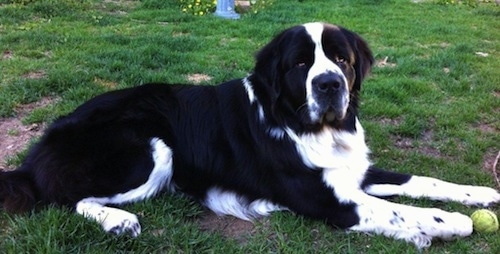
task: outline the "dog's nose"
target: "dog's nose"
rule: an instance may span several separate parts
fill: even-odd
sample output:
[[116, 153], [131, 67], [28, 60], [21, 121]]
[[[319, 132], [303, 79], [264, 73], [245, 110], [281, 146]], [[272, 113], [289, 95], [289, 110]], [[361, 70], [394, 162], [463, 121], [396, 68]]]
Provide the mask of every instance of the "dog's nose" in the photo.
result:
[[313, 79], [312, 82], [317, 88], [317, 91], [323, 93], [334, 92], [340, 89], [342, 85], [343, 81], [340, 76], [340, 75], [332, 73], [325, 73], [327, 74], [322, 74]]

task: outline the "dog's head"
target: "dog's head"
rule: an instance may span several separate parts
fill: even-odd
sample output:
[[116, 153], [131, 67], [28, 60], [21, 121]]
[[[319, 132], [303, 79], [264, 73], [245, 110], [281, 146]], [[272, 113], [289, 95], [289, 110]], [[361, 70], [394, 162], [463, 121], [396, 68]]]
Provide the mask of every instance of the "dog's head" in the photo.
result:
[[289, 126], [297, 130], [310, 131], [329, 125], [341, 129], [349, 115], [356, 115], [358, 95], [362, 81], [371, 68], [374, 60], [368, 45], [357, 34], [337, 26], [321, 23], [308, 23], [303, 25], [289, 28], [278, 35], [257, 54], [257, 60], [254, 72], [250, 78], [257, 97], [262, 105], [265, 116], [265, 120], [272, 124]]

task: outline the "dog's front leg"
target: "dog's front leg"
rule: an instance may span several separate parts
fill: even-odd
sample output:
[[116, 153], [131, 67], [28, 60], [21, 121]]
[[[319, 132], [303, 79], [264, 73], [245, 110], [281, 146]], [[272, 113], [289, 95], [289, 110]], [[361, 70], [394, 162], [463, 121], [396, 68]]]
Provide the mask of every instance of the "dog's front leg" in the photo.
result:
[[435, 208], [421, 208], [398, 204], [366, 195], [363, 198], [361, 194], [358, 200], [355, 201], [357, 205], [356, 212], [359, 218], [359, 223], [349, 228], [350, 230], [381, 234], [398, 239], [402, 239], [415, 244], [418, 248], [429, 247], [433, 238], [438, 238], [446, 240], [451, 240], [458, 237], [465, 237], [471, 234], [473, 230], [472, 226], [472, 222], [469, 217], [459, 213], [451, 213]]
[[455, 184], [430, 177], [408, 175], [381, 170], [374, 167], [370, 167], [366, 174], [362, 187], [368, 194], [376, 196], [385, 196], [402, 195], [416, 198], [425, 197], [433, 200], [450, 201], [456, 201], [467, 205], [488, 206], [500, 202], [500, 193], [495, 189], [487, 187]]
[[402, 239], [414, 243], [417, 247], [421, 248], [429, 246], [433, 238], [438, 238], [448, 240], [457, 237], [464, 237], [472, 234], [472, 222], [469, 217], [459, 213], [451, 213], [435, 208], [421, 208], [393, 203], [383, 199], [369, 195], [361, 188], [357, 179], [346, 177], [346, 174], [352, 174], [353, 170], [333, 169], [325, 169], [323, 174], [324, 182], [331, 187], [336, 197], [340, 203], [354, 206], [353, 212], [355, 212], [358, 218], [358, 222], [354, 225], [348, 228], [352, 230], [380, 234], [398, 239]]

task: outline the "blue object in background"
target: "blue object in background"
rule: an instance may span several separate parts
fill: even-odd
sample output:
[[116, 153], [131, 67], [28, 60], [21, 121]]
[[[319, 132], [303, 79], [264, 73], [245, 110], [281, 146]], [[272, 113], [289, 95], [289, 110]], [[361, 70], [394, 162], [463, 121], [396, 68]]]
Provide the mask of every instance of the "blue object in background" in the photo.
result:
[[229, 19], [237, 19], [241, 18], [239, 14], [235, 12], [235, 4], [234, 0], [218, 0], [217, 2], [215, 14], [217, 16]]

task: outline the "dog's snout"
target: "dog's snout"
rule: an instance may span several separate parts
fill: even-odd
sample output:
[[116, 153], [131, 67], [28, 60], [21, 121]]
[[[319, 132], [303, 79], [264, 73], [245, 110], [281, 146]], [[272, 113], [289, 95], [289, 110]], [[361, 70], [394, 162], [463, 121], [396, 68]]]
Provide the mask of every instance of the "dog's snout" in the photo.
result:
[[341, 78], [338, 74], [330, 73], [326, 73], [328, 74], [323, 74], [313, 79], [313, 83], [317, 88], [318, 91], [323, 93], [334, 92], [338, 90], [342, 87], [343, 80]]

